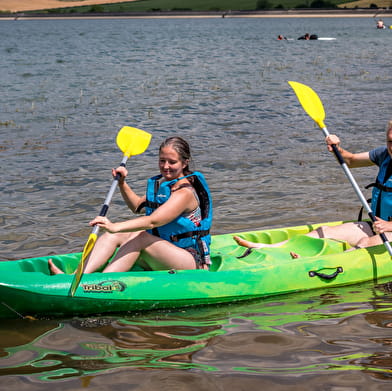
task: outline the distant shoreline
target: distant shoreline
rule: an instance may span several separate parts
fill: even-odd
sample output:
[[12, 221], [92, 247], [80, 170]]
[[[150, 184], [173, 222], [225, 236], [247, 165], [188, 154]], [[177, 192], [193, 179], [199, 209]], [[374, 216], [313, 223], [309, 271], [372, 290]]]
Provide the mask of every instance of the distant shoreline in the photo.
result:
[[326, 17], [330, 18], [339, 17], [362, 17], [373, 18], [377, 15], [384, 17], [392, 17], [392, 10], [366, 9], [345, 9], [323, 10], [282, 10], [260, 11], [208, 11], [204, 12], [198, 11], [164, 11], [113, 13], [69, 13], [65, 14], [61, 13], [24, 13], [22, 12], [10, 14], [0, 14], [0, 20], [20, 20], [59, 19], [119, 19], [148, 18], [152, 19], [169, 18], [281, 18], [304, 17], [315, 18]]

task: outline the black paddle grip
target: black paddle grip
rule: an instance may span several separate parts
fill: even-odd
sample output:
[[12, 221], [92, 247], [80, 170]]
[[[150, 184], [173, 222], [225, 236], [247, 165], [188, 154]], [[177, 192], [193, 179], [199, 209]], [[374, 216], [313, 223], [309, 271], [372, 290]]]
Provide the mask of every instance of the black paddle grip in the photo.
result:
[[337, 159], [341, 165], [345, 163], [343, 158], [336, 144], [332, 144], [332, 148], [335, 155]]
[[109, 208], [109, 205], [104, 204], [101, 209], [99, 216], [106, 216], [107, 213]]
[[[115, 179], [115, 180], [119, 181], [121, 179], [122, 175], [119, 173], [117, 173]], [[126, 165], [125, 163], [121, 163], [120, 165], [121, 167], [125, 167]]]

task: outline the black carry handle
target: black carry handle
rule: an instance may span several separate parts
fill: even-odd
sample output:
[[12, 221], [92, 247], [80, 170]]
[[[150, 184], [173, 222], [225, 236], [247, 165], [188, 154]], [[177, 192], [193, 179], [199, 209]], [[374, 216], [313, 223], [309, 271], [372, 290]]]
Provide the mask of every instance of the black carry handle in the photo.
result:
[[317, 271], [309, 271], [309, 273], [308, 273], [310, 277], [314, 277], [317, 276], [323, 279], [330, 280], [334, 279], [338, 274], [343, 272], [343, 268], [341, 267], [337, 267], [335, 272], [334, 272], [331, 274], [321, 273]]

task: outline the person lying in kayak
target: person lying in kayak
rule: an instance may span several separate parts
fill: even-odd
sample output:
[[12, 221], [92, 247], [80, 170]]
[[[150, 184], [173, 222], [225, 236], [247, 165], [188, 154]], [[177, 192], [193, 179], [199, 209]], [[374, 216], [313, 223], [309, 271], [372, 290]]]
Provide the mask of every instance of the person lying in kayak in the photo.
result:
[[[128, 207], [135, 213], [145, 208], [145, 216], [121, 222], [113, 223], [107, 217], [98, 216], [89, 223], [92, 227], [96, 225], [108, 231], [99, 237], [91, 253], [86, 261], [86, 267], [84, 273], [91, 273], [101, 268], [112, 256], [118, 247], [118, 251], [109, 264], [105, 266], [103, 272], [124, 272], [130, 270], [136, 262], [147, 270], [192, 269], [208, 269], [210, 262], [209, 252], [210, 240], [210, 230], [212, 219], [212, 204], [210, 192], [204, 176], [200, 173], [190, 171], [189, 164], [191, 160], [190, 148], [187, 142], [179, 137], [170, 137], [162, 143], [159, 150], [159, 166], [160, 174], [148, 180], [146, 195], [138, 197], [126, 182], [127, 172], [124, 166], [112, 170], [113, 177], [120, 173], [119, 187], [123, 198]], [[52, 274], [64, 273], [49, 259], [49, 266]]]
[[[339, 138], [335, 135], [329, 135], [326, 139], [329, 151], [332, 152], [331, 144], [337, 145], [342, 156], [348, 166], [352, 168], [376, 165], [380, 168], [375, 182], [368, 186], [373, 186], [371, 208], [376, 218], [375, 223], [362, 221], [345, 223], [335, 226], [323, 226], [305, 235], [316, 238], [325, 238], [346, 241], [354, 248], [363, 248], [372, 246], [382, 244], [382, 240], [378, 234], [385, 233], [390, 242], [392, 239], [392, 143], [392, 119], [388, 124], [386, 134], [386, 146], [382, 146], [374, 149], [368, 152], [356, 153], [352, 153], [341, 148]], [[245, 240], [235, 235], [234, 239], [239, 245], [250, 248], [278, 247], [287, 242], [285, 241], [273, 244], [256, 243]], [[290, 253], [295, 258], [299, 256], [294, 253]]]
[[315, 34], [311, 34], [307, 33], [302, 36], [298, 37], [297, 40], [317, 40], [318, 38], [319, 37]]

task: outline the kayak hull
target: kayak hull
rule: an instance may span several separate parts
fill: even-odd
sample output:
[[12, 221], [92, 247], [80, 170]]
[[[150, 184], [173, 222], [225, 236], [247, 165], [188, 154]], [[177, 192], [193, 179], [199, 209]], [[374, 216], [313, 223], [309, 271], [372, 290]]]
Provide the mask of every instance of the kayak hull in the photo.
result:
[[[245, 249], [237, 245], [231, 237], [235, 234], [214, 235], [212, 241], [212, 271], [196, 270], [144, 271], [136, 268], [126, 273], [99, 273], [85, 274], [73, 297], [68, 296], [73, 274], [51, 276], [47, 262], [49, 258], [68, 273], [73, 273], [79, 262], [82, 253], [42, 257], [0, 262], [0, 318], [10, 318], [30, 316], [53, 317], [140, 311], [231, 302], [336, 286], [349, 285], [371, 280], [375, 281], [392, 275], [392, 260], [383, 245], [346, 252], [349, 247], [345, 242], [310, 238], [303, 235], [321, 225], [336, 225], [340, 222], [236, 233], [249, 240], [267, 243], [274, 243], [289, 239], [286, 244], [278, 248], [255, 249], [244, 255]], [[289, 251], [296, 251], [302, 256], [298, 259], [292, 259]]]

